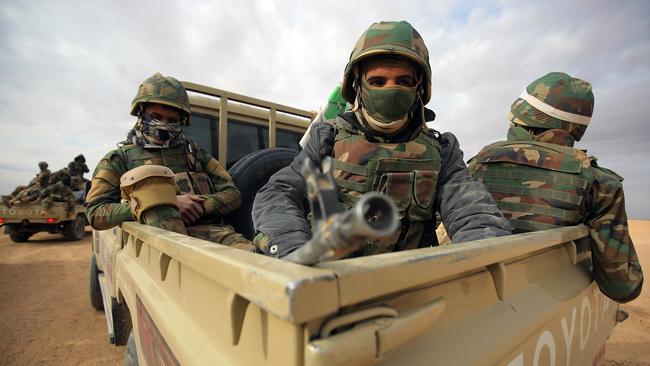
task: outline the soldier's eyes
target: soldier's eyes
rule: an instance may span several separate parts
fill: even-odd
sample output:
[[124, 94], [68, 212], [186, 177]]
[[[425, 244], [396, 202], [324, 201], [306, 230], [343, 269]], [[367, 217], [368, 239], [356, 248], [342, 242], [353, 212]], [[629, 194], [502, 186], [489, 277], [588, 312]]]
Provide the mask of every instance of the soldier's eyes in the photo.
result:
[[414, 78], [410, 76], [402, 76], [404, 77], [399, 77], [395, 79], [390, 83], [388, 78], [382, 77], [371, 77], [367, 79], [367, 83], [372, 86], [379, 87], [385, 86], [387, 84], [403, 86], [408, 87], [412, 87], [416, 85], [416, 82]]
[[380, 87], [382, 86], [386, 83], [387, 79], [382, 77], [372, 77], [367, 80], [367, 81], [369, 85], [374, 86]]
[[398, 85], [403, 86], [411, 87], [416, 85], [415, 79], [409, 76], [410, 77], [402, 77], [398, 78], [397, 83]]
[[160, 114], [156, 113], [151, 113], [148, 115], [148, 119], [151, 120], [161, 120], [162, 118], [162, 116]]
[[180, 123], [180, 119], [175, 117], [166, 117], [160, 114], [156, 113], [150, 113], [146, 115], [147, 120], [155, 120], [168, 123], [171, 124], [176, 124]]

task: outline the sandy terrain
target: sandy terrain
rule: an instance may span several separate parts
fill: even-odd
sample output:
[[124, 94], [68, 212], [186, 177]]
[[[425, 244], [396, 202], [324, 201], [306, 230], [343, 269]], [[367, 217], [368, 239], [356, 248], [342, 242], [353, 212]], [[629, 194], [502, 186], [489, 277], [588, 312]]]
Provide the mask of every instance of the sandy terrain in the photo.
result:
[[607, 344], [604, 365], [615, 366], [650, 365], [650, 285], [647, 278], [650, 273], [650, 221], [632, 220], [630, 224], [630, 231], [646, 278], [641, 295], [634, 301], [621, 305], [620, 309], [627, 311], [631, 316], [614, 329]]
[[[38, 234], [27, 243], [16, 244], [11, 242], [8, 236], [0, 233], [0, 365], [123, 365], [123, 347], [112, 347], [108, 341], [104, 314], [91, 308], [88, 296], [88, 278], [91, 234], [87, 231], [87, 238], [78, 242], [64, 242], [58, 235]], [[620, 307], [630, 313], [630, 318], [615, 328], [607, 345], [604, 365], [617, 366], [650, 365], [650, 290], [647, 285], [639, 298]], [[632, 221], [631, 226], [632, 235], [646, 273], [650, 273], [650, 221]]]
[[106, 322], [103, 313], [95, 311], [90, 304], [88, 288], [89, 257], [91, 252], [91, 235], [88, 231], [86, 238], [77, 242], [64, 242], [60, 236], [43, 233], [37, 234], [26, 243], [15, 244], [4, 234], [0, 235], [0, 365], [123, 365], [124, 349], [111, 346], [107, 335]]

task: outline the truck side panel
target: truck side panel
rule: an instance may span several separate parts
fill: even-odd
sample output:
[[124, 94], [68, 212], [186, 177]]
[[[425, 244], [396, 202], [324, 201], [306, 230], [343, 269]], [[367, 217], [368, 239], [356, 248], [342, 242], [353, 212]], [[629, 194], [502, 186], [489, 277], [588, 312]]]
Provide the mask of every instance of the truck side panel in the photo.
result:
[[195, 365], [212, 364], [321, 365], [370, 364], [395, 365], [443, 364], [448, 365], [559, 365], [590, 364], [602, 356], [603, 345], [616, 320], [617, 305], [601, 295], [591, 279], [587, 262], [579, 261], [573, 241], [588, 234], [583, 226], [461, 244], [324, 263], [315, 269], [226, 247], [135, 223], [126, 223], [124, 227], [125, 247], [116, 254], [115, 286], [117, 298], [129, 305], [141, 364], [154, 364], [156, 355], [161, 355], [171, 364]]
[[[153, 355], [160, 353], [172, 355], [182, 365], [225, 364], [263, 364], [302, 365], [302, 350], [305, 344], [303, 328], [299, 325], [288, 321], [258, 305], [263, 302], [265, 306], [280, 310], [288, 305], [288, 314], [306, 305], [292, 303], [286, 294], [292, 291], [306, 299], [317, 300], [315, 295], [331, 293], [335, 295], [334, 279], [327, 271], [293, 265], [307, 279], [311, 277], [318, 280], [293, 283], [286, 277], [274, 279], [278, 275], [262, 266], [238, 270], [237, 259], [246, 260], [283, 263], [273, 259], [184, 236], [179, 246], [168, 245], [167, 241], [180, 235], [136, 224], [128, 224], [144, 230], [128, 236], [125, 247], [116, 257], [116, 282], [118, 290], [131, 310], [141, 364], [151, 364]], [[317, 309], [323, 306], [336, 310], [336, 303], [325, 300], [307, 304], [307, 308]], [[242, 297], [248, 293], [273, 294], [263, 301], [253, 296]], [[199, 271], [193, 260], [200, 260], [204, 267]], [[218, 258], [226, 261], [222, 270]], [[161, 234], [151, 241], [151, 233]], [[245, 291], [241, 283], [247, 283], [249, 290]], [[165, 342], [152, 342], [161, 337]]]

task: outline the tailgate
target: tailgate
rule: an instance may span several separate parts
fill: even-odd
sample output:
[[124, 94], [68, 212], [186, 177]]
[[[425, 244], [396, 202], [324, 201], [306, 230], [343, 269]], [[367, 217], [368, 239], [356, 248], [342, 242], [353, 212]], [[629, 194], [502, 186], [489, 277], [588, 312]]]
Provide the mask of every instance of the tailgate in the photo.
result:
[[11, 207], [0, 205], [0, 218], [4, 219], [4, 224], [21, 223], [25, 222], [30, 223], [53, 223], [53, 218], [56, 222], [71, 218], [67, 210], [67, 207], [65, 203], [56, 202], [52, 204], [49, 209], [45, 209], [42, 204], [35, 203], [15, 205]]
[[601, 294], [583, 263], [577, 263], [578, 255], [572, 241], [587, 235], [586, 227], [572, 227], [549, 231], [510, 236], [448, 246], [423, 249], [326, 263], [319, 266], [333, 271], [338, 279], [340, 304], [343, 308], [340, 316], [327, 320], [305, 349], [305, 365], [381, 364], [386, 365], [497, 365], [512, 366], [535, 365], [589, 365], [599, 357], [600, 351], [616, 320], [617, 305]]

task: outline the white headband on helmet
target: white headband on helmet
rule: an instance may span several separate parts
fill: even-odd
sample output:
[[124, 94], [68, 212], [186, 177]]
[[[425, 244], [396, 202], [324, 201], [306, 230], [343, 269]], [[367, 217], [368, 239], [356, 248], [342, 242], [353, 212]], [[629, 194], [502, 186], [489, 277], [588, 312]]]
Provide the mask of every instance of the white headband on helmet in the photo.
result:
[[590, 117], [572, 113], [561, 110], [554, 107], [544, 102], [529, 94], [525, 89], [519, 97], [519, 98], [524, 100], [528, 103], [535, 108], [548, 115], [555, 118], [568, 122], [587, 126], [592, 118]]

